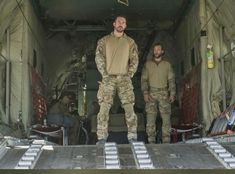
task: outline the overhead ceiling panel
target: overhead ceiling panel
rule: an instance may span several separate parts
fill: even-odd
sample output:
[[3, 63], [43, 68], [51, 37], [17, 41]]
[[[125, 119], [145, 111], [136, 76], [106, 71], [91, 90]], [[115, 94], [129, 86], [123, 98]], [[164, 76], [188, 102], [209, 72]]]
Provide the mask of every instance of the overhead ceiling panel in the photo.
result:
[[101, 21], [111, 19], [117, 14], [123, 14], [127, 16], [129, 20], [140, 20], [138, 21], [147, 20], [174, 20], [178, 15], [185, 0], [129, 0], [129, 6], [126, 6], [120, 3], [116, 0], [100, 0], [96, 1], [92, 0], [38, 0], [40, 7], [43, 11], [44, 15], [54, 19], [63, 20], [68, 20], [91, 21]]

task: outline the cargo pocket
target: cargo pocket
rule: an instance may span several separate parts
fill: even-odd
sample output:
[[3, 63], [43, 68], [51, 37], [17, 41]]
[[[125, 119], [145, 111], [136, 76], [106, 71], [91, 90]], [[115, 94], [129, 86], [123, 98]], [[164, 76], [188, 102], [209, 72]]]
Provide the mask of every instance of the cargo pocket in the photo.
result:
[[130, 78], [128, 77], [130, 79], [123, 79], [123, 82], [120, 83], [118, 87], [118, 94], [120, 98], [122, 105], [132, 103], [130, 104], [134, 104], [135, 100], [135, 98], [133, 90], [133, 86]]
[[102, 82], [101, 84], [100, 82], [99, 89], [97, 95], [97, 96], [99, 103], [100, 103], [104, 102], [109, 104], [113, 104], [114, 91], [114, 87], [108, 84], [105, 83], [107, 82]]

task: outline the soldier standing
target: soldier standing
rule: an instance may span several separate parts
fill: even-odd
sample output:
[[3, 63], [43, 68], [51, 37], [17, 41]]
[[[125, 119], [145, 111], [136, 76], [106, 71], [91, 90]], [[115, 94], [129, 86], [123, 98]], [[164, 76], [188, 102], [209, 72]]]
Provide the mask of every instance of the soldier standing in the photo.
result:
[[147, 61], [143, 69], [141, 79], [141, 88], [143, 92], [144, 98], [146, 105], [145, 107], [147, 115], [147, 121], [146, 130], [148, 137], [149, 143], [155, 143], [156, 139], [156, 123], [157, 109], [158, 107], [162, 118], [162, 143], [170, 143], [170, 132], [171, 124], [170, 120], [171, 108], [171, 104], [175, 99], [176, 90], [175, 85], [175, 76], [172, 68], [169, 62], [163, 60], [164, 51], [163, 47], [161, 43], [156, 43], [154, 45], [154, 49], [153, 60]]
[[106, 142], [108, 135], [108, 128], [109, 112], [111, 107], [113, 103], [113, 99], [117, 91], [117, 93], [121, 101], [123, 107], [125, 111], [125, 117], [128, 130], [128, 138], [129, 142], [136, 141], [137, 139], [137, 117], [135, 113], [133, 108], [135, 100], [131, 78], [132, 78], [137, 69], [138, 63], [138, 55], [137, 46], [134, 40], [125, 34], [124, 31], [127, 26], [126, 22], [126, 18], [123, 16], [117, 16], [113, 23], [114, 31], [110, 34], [104, 37], [99, 40], [97, 45], [95, 61], [96, 61], [97, 67], [102, 76], [102, 81], [99, 86], [98, 94], [97, 95], [100, 106], [100, 110], [97, 116], [97, 134], [98, 140], [97, 144], [103, 144]]

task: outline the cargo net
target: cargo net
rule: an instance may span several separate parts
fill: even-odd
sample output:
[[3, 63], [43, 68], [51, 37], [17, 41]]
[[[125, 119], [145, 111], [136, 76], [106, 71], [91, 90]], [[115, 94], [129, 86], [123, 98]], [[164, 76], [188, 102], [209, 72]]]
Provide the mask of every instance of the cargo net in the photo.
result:
[[42, 122], [44, 118], [47, 114], [47, 109], [46, 100], [43, 96], [36, 94], [34, 94], [33, 97], [33, 107], [35, 114], [36, 118], [36, 122], [42, 124]]
[[32, 98], [33, 104], [34, 118], [36, 123], [38, 124], [42, 124], [44, 118], [47, 114], [47, 104], [45, 96], [46, 92], [46, 86], [41, 78], [35, 70], [36, 69], [31, 68], [31, 74], [32, 92]]

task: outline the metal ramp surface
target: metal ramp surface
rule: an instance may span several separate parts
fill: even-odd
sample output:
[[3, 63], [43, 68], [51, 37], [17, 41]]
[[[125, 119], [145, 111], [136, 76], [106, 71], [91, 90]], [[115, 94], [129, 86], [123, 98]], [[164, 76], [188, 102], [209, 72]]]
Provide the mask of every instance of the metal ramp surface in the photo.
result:
[[[42, 146], [34, 145], [29, 145], [17, 147], [11, 147], [5, 146], [2, 142], [1, 149], [0, 169], [18, 169], [22, 168], [37, 169], [113, 169], [181, 169], [217, 169], [234, 168], [235, 160], [234, 162], [235, 150], [235, 143], [231, 142], [219, 143], [217, 141], [210, 138], [211, 139], [202, 139], [201, 142], [189, 144], [146, 144], [139, 142], [136, 144], [130, 144], [118, 145], [115, 143], [110, 143], [105, 146], [95, 145], [67, 146], [41, 145]], [[227, 153], [231, 154], [228, 158], [226, 157], [220, 158], [221, 152], [223, 157]], [[230, 162], [225, 164], [221, 159], [225, 159]]]

